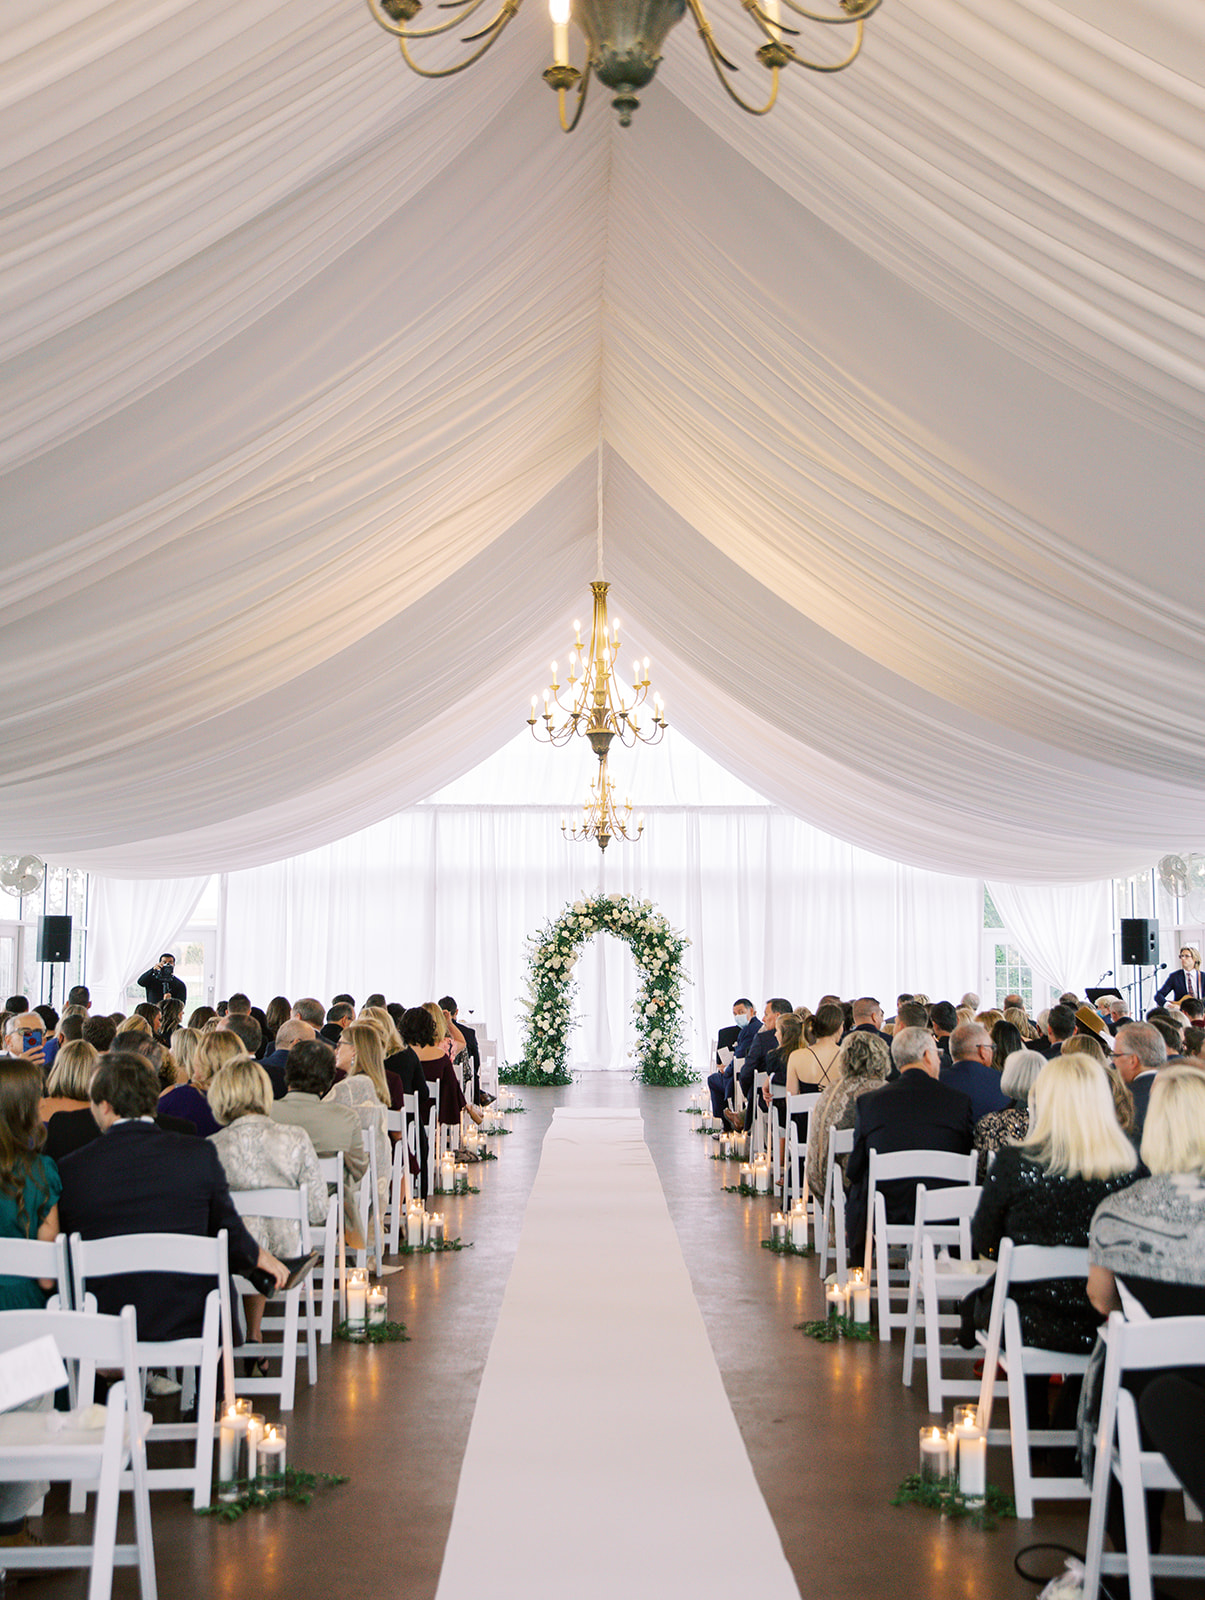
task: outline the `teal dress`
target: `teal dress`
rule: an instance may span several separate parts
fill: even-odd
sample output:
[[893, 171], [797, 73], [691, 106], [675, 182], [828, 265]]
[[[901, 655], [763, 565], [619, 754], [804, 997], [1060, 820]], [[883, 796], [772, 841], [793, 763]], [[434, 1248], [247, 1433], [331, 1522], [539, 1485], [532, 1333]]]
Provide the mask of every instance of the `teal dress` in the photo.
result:
[[[38, 1229], [50, 1210], [58, 1202], [62, 1186], [57, 1164], [50, 1158], [39, 1154], [35, 1159], [24, 1188], [24, 1217], [20, 1216], [16, 1198], [0, 1191], [0, 1238], [36, 1238]], [[36, 1279], [0, 1275], [0, 1310], [44, 1308], [48, 1293], [41, 1289]]]

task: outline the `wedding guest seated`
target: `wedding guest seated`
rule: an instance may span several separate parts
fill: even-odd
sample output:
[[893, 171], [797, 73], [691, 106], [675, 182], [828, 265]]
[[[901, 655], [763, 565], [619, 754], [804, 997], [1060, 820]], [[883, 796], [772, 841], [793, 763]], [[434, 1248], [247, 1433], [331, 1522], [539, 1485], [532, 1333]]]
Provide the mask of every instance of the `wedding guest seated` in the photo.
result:
[[[463, 1093], [461, 1081], [452, 1064], [455, 1051], [455, 1040], [444, 1012], [434, 1001], [427, 1001], [421, 1006], [431, 1017], [435, 1027], [437, 1047], [444, 1053], [448, 1064], [447, 1075], [441, 1074], [441, 1085], [451, 1081], [455, 1086], [457, 1093], [454, 1098], [460, 1105], [461, 1110], [467, 1109], [470, 1116], [478, 1125], [482, 1122], [484, 1114], [481, 1109], [468, 1103]], [[444, 1095], [441, 1087], [439, 1120], [444, 1123]], [[431, 1064], [423, 1060], [423, 1069], [430, 1082], [432, 1078]]]
[[105, 1054], [109, 1048], [116, 1033], [116, 1027], [107, 1016], [89, 1016], [84, 1023], [81, 1036], [96, 1049], [99, 1054]]
[[188, 1019], [188, 1026], [199, 1032], [204, 1031], [217, 1018], [218, 1014], [214, 1007], [204, 1005], [194, 1009]]
[[940, 1070], [940, 1082], [969, 1095], [975, 1123], [989, 1112], [1001, 1112], [1010, 1105], [1009, 1097], [1003, 1088], [1000, 1074], [992, 1065], [995, 1053], [993, 1039], [982, 1025], [973, 1022], [956, 1028], [950, 1038], [951, 1066]]
[[391, 1148], [384, 1116], [391, 1107], [391, 1095], [384, 1071], [384, 1053], [378, 1029], [372, 1023], [355, 1021], [344, 1028], [334, 1057], [337, 1077], [329, 1096], [333, 1103], [350, 1107], [358, 1117], [366, 1146], [372, 1138], [376, 1149], [379, 1216], [383, 1214], [388, 1198], [392, 1164]]
[[[851, 1260], [861, 1260], [866, 1237], [870, 1151], [939, 1150], [968, 1155], [972, 1148], [973, 1120], [971, 1101], [966, 1094], [939, 1082], [939, 1054], [935, 1039], [926, 1029], [907, 1028], [893, 1037], [890, 1054], [900, 1077], [858, 1100], [854, 1125], [854, 1143], [847, 1167], [849, 1198], [847, 1213], [847, 1240]], [[916, 1179], [887, 1182], [883, 1188], [888, 1223], [899, 1224], [914, 1220]]]
[[190, 1082], [193, 1076], [197, 1052], [203, 1035], [197, 1030], [190, 1027], [178, 1027], [174, 1033], [170, 1053], [172, 1068], [172, 1083], [164, 1087], [171, 1087]]
[[939, 1046], [942, 1069], [951, 1064], [951, 1058], [949, 1048], [949, 1037], [960, 1023], [954, 1006], [949, 1001], [939, 1001], [929, 1007], [929, 1026]]
[[437, 1119], [442, 1125], [459, 1126], [461, 1113], [467, 1103], [446, 1052], [439, 1043], [436, 1022], [430, 1011], [422, 1006], [408, 1008], [404, 1014], [400, 1031], [404, 1047], [412, 1050], [438, 1101]]
[[261, 1025], [252, 1014], [241, 1012], [228, 1012], [227, 1016], [215, 1025], [215, 1032], [230, 1032], [239, 1040], [243, 1051], [255, 1058], [262, 1049], [263, 1039]]
[[[1088, 1297], [1102, 1316], [1122, 1307], [1116, 1283], [1119, 1278], [1151, 1317], [1205, 1314], [1205, 1074], [1186, 1065], [1161, 1068], [1150, 1092], [1140, 1157], [1151, 1175], [1101, 1202], [1092, 1219], [1089, 1243]], [[1162, 1449], [1189, 1492], [1200, 1493], [1205, 1481], [1201, 1466], [1202, 1425], [1205, 1420], [1205, 1365], [1168, 1371], [1133, 1373], [1126, 1384], [1138, 1397], [1145, 1448]], [[1164, 1491], [1147, 1491], [1149, 1545], [1156, 1554], [1160, 1548]], [[1108, 1530], [1118, 1548], [1124, 1548], [1124, 1526], [1117, 1503], [1110, 1501]], [[1081, 1411], [1081, 1435], [1096, 1422], [1091, 1374], [1084, 1387], [1088, 1415]], [[1104, 1365], [1102, 1344], [1093, 1355], [1093, 1367]]]
[[[858, 1099], [864, 1095], [884, 1086], [891, 1064], [889, 1046], [874, 1032], [850, 1032], [844, 1037], [830, 1076], [832, 1080], [811, 1113], [806, 1168], [809, 1189], [816, 1196], [823, 1198], [827, 1173], [828, 1143], [831, 1132], [853, 1128]], [[843, 1176], [846, 1162], [840, 1162]]]
[[160, 1010], [160, 1022], [158, 1036], [161, 1043], [169, 1048], [176, 1029], [183, 1024], [184, 1003], [176, 998], [170, 998], [163, 1001]]
[[908, 1027], [931, 1030], [928, 1006], [915, 998], [909, 998], [898, 1004], [891, 1035]]
[[[974, 1253], [994, 1259], [1005, 1236], [1019, 1244], [1086, 1247], [1092, 1214], [1103, 1200], [1134, 1182], [1139, 1172], [1137, 1153], [1118, 1125], [1106, 1077], [1098, 1065], [1083, 1053], [1072, 1053], [1047, 1061], [1031, 1090], [1029, 1131], [1023, 1144], [1001, 1148], [987, 1176], [971, 1229]], [[1099, 1319], [1081, 1281], [1061, 1279], [1018, 1284], [1010, 1296], [1018, 1306], [1024, 1342], [1044, 1348], [1086, 1354], [1093, 1348]], [[1034, 1427], [1071, 1427], [1080, 1381], [1067, 1375], [1056, 1393], [1057, 1408], [1051, 1420], [1048, 1401], [1049, 1379], [1044, 1374], [1026, 1380], [1031, 1419]], [[990, 1278], [963, 1301], [961, 1344], [973, 1349], [976, 1331], [987, 1329], [994, 1285]]]
[[3, 1047], [4, 1054], [14, 1059], [25, 1059], [44, 1069], [44, 1047], [45, 1031], [42, 1018], [36, 1013], [26, 1010], [13, 1013], [4, 1024]]
[[708, 1076], [708, 1088], [710, 1093], [712, 1114], [717, 1118], [722, 1118], [725, 1106], [732, 1099], [736, 1072], [762, 1025], [752, 1002], [742, 998], [733, 1003], [733, 1015], [739, 1026], [737, 1038], [732, 1048], [732, 1058], [725, 1066]]
[[761, 1027], [750, 1045], [739, 1071], [739, 1080], [746, 1104], [743, 1116], [726, 1110], [725, 1117], [735, 1127], [751, 1128], [753, 1115], [753, 1092], [756, 1072], [767, 1070], [767, 1059], [777, 1043], [776, 1017], [789, 1014], [793, 1008], [789, 1000], [775, 996], [767, 1002], [763, 1011]]
[[324, 1021], [326, 1010], [321, 1001], [312, 997], [305, 997], [294, 1002], [291, 1012], [292, 1018], [310, 1023], [319, 1038], [325, 1038]]
[[890, 1044], [891, 1037], [883, 1030], [884, 1016], [883, 1010], [877, 999], [867, 996], [855, 1000], [852, 1004], [852, 1031], [876, 1032]]
[[[247, 1055], [224, 1064], [213, 1077], [208, 1094], [209, 1107], [222, 1127], [209, 1139], [217, 1151], [229, 1188], [238, 1191], [283, 1188], [306, 1189], [309, 1224], [320, 1229], [325, 1223], [328, 1195], [311, 1139], [302, 1128], [274, 1122], [270, 1114], [274, 1098], [271, 1083], [263, 1067]], [[242, 1219], [256, 1244], [282, 1260], [299, 1256], [302, 1246], [299, 1221], [248, 1215]], [[261, 1343], [264, 1296], [257, 1294], [243, 1296], [247, 1343]], [[267, 1363], [259, 1362], [254, 1375], [267, 1375]]]
[[286, 997], [276, 996], [269, 1001], [264, 1014], [264, 1029], [266, 1038], [274, 1041], [279, 1030], [290, 1018], [291, 1004]]
[[287, 1095], [273, 1102], [270, 1114], [275, 1123], [305, 1129], [319, 1157], [342, 1154], [346, 1181], [344, 1185], [344, 1217], [348, 1246], [362, 1249], [365, 1231], [357, 1209], [356, 1190], [370, 1163], [363, 1141], [359, 1120], [352, 1108], [323, 1099], [332, 1088], [334, 1073], [334, 1053], [324, 1039], [303, 1040], [291, 1048], [286, 1065]]
[[1008, 1102], [1005, 1107], [987, 1112], [976, 1120], [973, 1136], [973, 1146], [979, 1153], [977, 1180], [981, 1185], [987, 1170], [989, 1154], [1024, 1140], [1029, 1128], [1029, 1095], [1038, 1074], [1046, 1063], [1046, 1058], [1036, 1051], [1027, 1049], [1014, 1052], [1007, 1058], [999, 1080], [1000, 1089]]
[[[101, 1058], [91, 1084], [92, 1111], [103, 1136], [62, 1160], [60, 1171], [63, 1186], [59, 1207], [62, 1231], [93, 1239], [148, 1232], [214, 1236], [225, 1228], [233, 1271], [265, 1271], [280, 1287], [289, 1276], [284, 1265], [253, 1241], [232, 1203], [217, 1151], [208, 1140], [173, 1135], [154, 1126], [159, 1087], [145, 1060], [129, 1055], [109, 1054]], [[127, 1303], [136, 1308], [139, 1338], [153, 1340], [194, 1337], [201, 1332], [206, 1295], [214, 1283], [188, 1275], [132, 1273], [94, 1281], [90, 1288], [102, 1313], [115, 1314]]]
[[273, 1050], [260, 1063], [268, 1074], [275, 1098], [280, 1100], [287, 1093], [286, 1068], [289, 1054], [295, 1045], [316, 1038], [315, 1031], [310, 1024], [287, 1017], [276, 1031]]
[[1051, 1008], [1046, 1019], [1046, 1039], [1038, 1041], [1037, 1047], [1048, 1057], [1060, 1054], [1064, 1041], [1073, 1037], [1076, 1031], [1075, 1010], [1060, 1004]]
[[[57, 1164], [43, 1153], [46, 1134], [40, 1115], [42, 1072], [36, 1064], [13, 1058], [0, 1060], [0, 1238], [53, 1240], [59, 1231], [58, 1202], [61, 1186]], [[0, 1278], [0, 1310], [43, 1307], [54, 1282], [4, 1276]]]
[[355, 1019], [355, 1010], [353, 1005], [347, 1001], [336, 999], [325, 1014], [325, 1019], [321, 1025], [318, 1035], [336, 1047], [344, 1028]]
[[1151, 1024], [1135, 1022], [1120, 1028], [1114, 1042], [1113, 1059], [1133, 1098], [1134, 1104], [1134, 1123], [1132, 1134], [1135, 1143], [1140, 1144], [1150, 1092], [1158, 1071], [1166, 1065], [1167, 1049], [1163, 1037]]
[[824, 1088], [834, 1081], [844, 1028], [844, 1012], [839, 1004], [821, 1005], [805, 1025], [799, 1046], [791, 1052], [787, 1065], [786, 1084], [788, 1094], [796, 1094]]
[[90, 1105], [89, 1085], [99, 1056], [93, 1047], [81, 1039], [63, 1046], [57, 1054], [46, 1085], [46, 1092], [39, 1105], [39, 1120], [46, 1124], [58, 1112], [85, 1109]]
[[203, 1138], [216, 1133], [219, 1126], [208, 1105], [207, 1090], [213, 1076], [222, 1065], [245, 1053], [242, 1042], [232, 1031], [215, 1031], [202, 1034], [196, 1049], [190, 1081], [165, 1091], [160, 1098], [159, 1110], [192, 1122]]
[[1184, 1042], [1184, 1056], [1186, 1060], [1197, 1066], [1205, 1062], [1205, 1028], [1193, 1026], [1186, 1031]]

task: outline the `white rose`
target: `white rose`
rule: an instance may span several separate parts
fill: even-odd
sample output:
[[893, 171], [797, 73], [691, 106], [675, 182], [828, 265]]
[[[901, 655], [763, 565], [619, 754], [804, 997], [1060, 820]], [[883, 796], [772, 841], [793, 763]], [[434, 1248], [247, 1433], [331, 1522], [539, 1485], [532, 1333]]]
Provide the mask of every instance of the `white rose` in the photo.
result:
[[550, 1059], [546, 1059], [541, 1065], [541, 1070], [551, 1073], [555, 1070], [554, 1062]]

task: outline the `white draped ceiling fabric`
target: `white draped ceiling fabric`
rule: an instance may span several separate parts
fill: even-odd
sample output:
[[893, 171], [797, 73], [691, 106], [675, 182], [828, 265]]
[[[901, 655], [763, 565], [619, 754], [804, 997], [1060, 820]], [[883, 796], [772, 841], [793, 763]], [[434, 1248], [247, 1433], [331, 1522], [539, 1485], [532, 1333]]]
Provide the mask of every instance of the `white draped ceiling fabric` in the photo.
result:
[[566, 140], [540, 78], [551, 30], [535, 0], [477, 69], [443, 86], [415, 80], [358, 0], [9, 0], [0, 23], [0, 511], [3, 539], [0, 843], [115, 876], [180, 878], [277, 862], [377, 823], [472, 768], [516, 729], [593, 576], [599, 436], [607, 568], [628, 633], [651, 655], [676, 725], [766, 797], [853, 845], [923, 869], [1058, 884], [1128, 872], [1196, 835], [1205, 768], [1205, 684], [1199, 610], [1205, 407], [1205, 24], [1193, 0], [884, 0], [858, 64], [833, 78], [791, 75], [770, 118], [746, 119], [722, 95], [689, 28], [678, 29], [630, 130], [618, 130], [601, 95]]

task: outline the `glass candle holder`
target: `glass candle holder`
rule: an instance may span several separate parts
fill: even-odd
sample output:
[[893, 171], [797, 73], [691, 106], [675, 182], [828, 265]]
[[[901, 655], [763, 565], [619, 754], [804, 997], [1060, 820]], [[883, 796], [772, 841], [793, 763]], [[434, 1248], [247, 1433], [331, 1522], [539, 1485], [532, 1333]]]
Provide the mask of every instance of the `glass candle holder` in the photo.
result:
[[921, 1427], [919, 1434], [919, 1471], [922, 1482], [933, 1483], [946, 1479], [949, 1475], [949, 1464], [948, 1443], [945, 1431], [938, 1427]]
[[261, 1485], [265, 1487], [283, 1484], [286, 1468], [286, 1450], [287, 1430], [284, 1424], [276, 1423], [268, 1426], [257, 1447], [258, 1475]]

